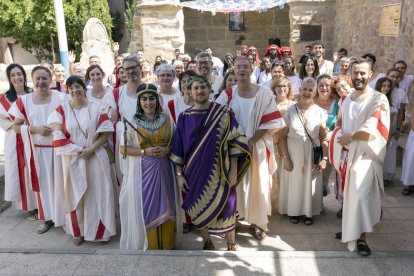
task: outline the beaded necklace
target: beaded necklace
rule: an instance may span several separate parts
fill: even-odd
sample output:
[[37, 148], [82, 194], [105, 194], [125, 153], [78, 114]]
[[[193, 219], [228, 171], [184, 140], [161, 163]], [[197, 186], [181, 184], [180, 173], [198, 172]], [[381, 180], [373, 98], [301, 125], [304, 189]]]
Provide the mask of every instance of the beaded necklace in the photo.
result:
[[157, 118], [157, 116], [153, 118], [152, 119], [145, 115], [144, 113], [143, 118], [144, 119], [137, 119], [135, 116], [135, 123], [145, 129], [153, 131], [158, 129], [164, 124], [165, 120], [165, 115], [161, 113]]

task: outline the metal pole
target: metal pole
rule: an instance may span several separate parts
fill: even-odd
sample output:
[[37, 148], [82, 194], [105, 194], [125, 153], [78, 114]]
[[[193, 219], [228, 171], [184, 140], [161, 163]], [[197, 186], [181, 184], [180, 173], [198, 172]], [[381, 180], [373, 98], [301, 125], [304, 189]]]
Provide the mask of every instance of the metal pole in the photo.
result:
[[54, 0], [55, 16], [56, 18], [57, 28], [59, 47], [61, 63], [64, 66], [66, 70], [66, 75], [69, 76], [69, 70], [68, 49], [66, 31], [64, 16], [64, 13], [62, 0]]

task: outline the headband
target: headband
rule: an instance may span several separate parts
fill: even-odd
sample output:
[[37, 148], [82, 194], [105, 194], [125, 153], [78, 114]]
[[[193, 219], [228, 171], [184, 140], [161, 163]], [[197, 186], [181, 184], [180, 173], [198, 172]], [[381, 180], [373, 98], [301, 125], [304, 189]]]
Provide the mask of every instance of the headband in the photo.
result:
[[195, 81], [200, 82], [206, 83], [207, 87], [211, 90], [211, 85], [207, 78], [203, 75], [197, 75], [195, 76], [191, 76], [189, 82], [188, 80], [187, 88], [190, 89], [192, 85]]

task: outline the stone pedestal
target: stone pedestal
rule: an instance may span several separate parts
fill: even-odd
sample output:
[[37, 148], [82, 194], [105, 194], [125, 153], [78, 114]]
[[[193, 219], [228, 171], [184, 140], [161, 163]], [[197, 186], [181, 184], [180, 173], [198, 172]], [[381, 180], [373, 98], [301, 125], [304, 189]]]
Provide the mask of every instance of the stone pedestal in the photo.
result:
[[107, 30], [103, 24], [99, 19], [95, 18], [90, 18], [87, 22], [84, 28], [83, 33], [83, 40], [81, 57], [80, 61], [85, 68], [89, 68], [89, 57], [93, 55], [100, 57], [101, 62], [101, 66], [107, 75], [112, 73], [115, 66], [114, 61], [114, 55], [112, 51], [112, 46], [108, 36]]
[[134, 29], [129, 47], [128, 52], [135, 54], [140, 48], [144, 51], [146, 59], [148, 59], [152, 63], [157, 55], [161, 55], [164, 59], [174, 59], [174, 49], [177, 48], [184, 52], [185, 37], [184, 32], [184, 17], [182, 9], [183, 8], [173, 5], [179, 2], [174, 0], [167, 1], [145, 0], [141, 0], [136, 2], [134, 25]]

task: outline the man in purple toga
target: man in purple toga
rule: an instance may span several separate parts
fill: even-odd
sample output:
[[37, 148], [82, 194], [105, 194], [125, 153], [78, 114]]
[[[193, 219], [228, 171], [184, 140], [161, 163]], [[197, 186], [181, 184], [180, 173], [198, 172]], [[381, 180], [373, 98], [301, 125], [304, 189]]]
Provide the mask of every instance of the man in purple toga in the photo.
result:
[[249, 167], [251, 158], [246, 138], [239, 127], [233, 113], [228, 108], [209, 101], [211, 87], [209, 82], [205, 76], [200, 75], [191, 77], [188, 85], [194, 100], [194, 106], [181, 113], [178, 119], [170, 159], [175, 163], [177, 182], [181, 190], [185, 191], [187, 195], [183, 202], [182, 207], [202, 234], [204, 250], [214, 250], [214, 246], [209, 234], [225, 235], [228, 243], [228, 251], [237, 251], [235, 240], [236, 206], [236, 186], [241, 180]]

